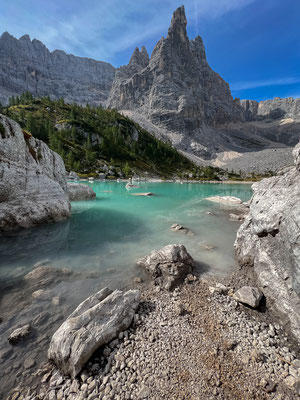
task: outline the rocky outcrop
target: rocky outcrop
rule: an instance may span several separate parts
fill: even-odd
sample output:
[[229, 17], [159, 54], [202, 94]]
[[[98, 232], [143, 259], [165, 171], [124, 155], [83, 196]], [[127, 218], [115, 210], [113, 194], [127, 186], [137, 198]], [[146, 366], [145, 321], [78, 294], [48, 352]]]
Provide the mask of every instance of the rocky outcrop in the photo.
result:
[[284, 174], [263, 180], [253, 185], [253, 196], [250, 203], [250, 213], [238, 231], [235, 247], [238, 260], [240, 264], [253, 266], [259, 286], [262, 288], [267, 300], [267, 306], [273, 308], [284, 324], [289, 324], [293, 334], [300, 342], [300, 217], [300, 143], [293, 151], [295, 166]]
[[191, 273], [195, 264], [194, 261], [183, 245], [167, 245], [161, 249], [154, 251], [150, 254], [140, 259], [137, 264], [151, 274], [156, 284], [170, 291], [183, 282], [186, 276]]
[[68, 54], [60, 50], [50, 52], [43, 43], [35, 39], [31, 41], [28, 35], [23, 36], [18, 40], [6, 32], [0, 37], [0, 101], [5, 104], [9, 97], [19, 95], [26, 91], [30, 91], [35, 96], [45, 96], [49, 95], [53, 98], [58, 98], [63, 97], [66, 102], [88, 103], [94, 105], [103, 104], [106, 100], [110, 91], [114, 77], [115, 69], [111, 64], [87, 58], [83, 58]]
[[0, 231], [10, 230], [18, 228], [26, 228], [36, 224], [60, 221], [70, 216], [70, 205], [67, 192], [66, 172], [63, 161], [58, 154], [50, 150], [46, 144], [34, 138], [27, 132], [22, 130], [18, 124], [5, 116], [0, 115]]
[[283, 119], [282, 124], [289, 121], [284, 121], [284, 119], [300, 119], [300, 98], [295, 99], [291, 97], [287, 98], [281, 98], [277, 97], [271, 100], [262, 101], [258, 102], [253, 100], [241, 100], [240, 103], [245, 111], [245, 116], [247, 120], [255, 120], [259, 119], [261, 120], [266, 118], [275, 119]]
[[[149, 61], [136, 50], [132, 57], [128, 66], [120, 68], [116, 75], [109, 99], [109, 106], [124, 110], [133, 110], [143, 114], [153, 124], [160, 127], [168, 132], [194, 133], [201, 137], [201, 127], [206, 124], [211, 126], [240, 118], [241, 107], [235, 103], [231, 96], [229, 85], [216, 73], [208, 65], [202, 39], [198, 36], [193, 40], [189, 40], [186, 30], [187, 22], [183, 6], [175, 10], [167, 37], [160, 40], [155, 47]], [[177, 143], [181, 142], [185, 138], [177, 136]], [[204, 146], [207, 140], [202, 136]]]
[[71, 201], [81, 201], [93, 199], [96, 197], [96, 194], [92, 188], [84, 184], [69, 182], [67, 185], [69, 197], [70, 202]]
[[94, 352], [100, 347], [108, 343], [119, 335], [119, 333], [127, 329], [131, 323], [135, 312], [139, 304], [140, 294], [139, 290], [130, 290], [124, 293], [117, 290], [113, 292], [106, 287], [82, 302], [53, 335], [48, 352], [49, 359], [55, 363], [63, 373], [69, 375], [73, 378], [78, 374]]

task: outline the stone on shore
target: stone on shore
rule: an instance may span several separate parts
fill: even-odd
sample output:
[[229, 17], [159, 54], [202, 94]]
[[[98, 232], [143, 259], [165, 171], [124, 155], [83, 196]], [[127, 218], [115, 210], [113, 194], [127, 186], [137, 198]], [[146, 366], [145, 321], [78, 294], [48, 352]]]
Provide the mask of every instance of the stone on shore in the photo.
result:
[[109, 288], [104, 288], [81, 303], [53, 335], [48, 352], [48, 358], [55, 363], [62, 373], [69, 375], [73, 378], [77, 376], [94, 352], [103, 345], [108, 343], [129, 327], [139, 304], [140, 294], [139, 290], [130, 290], [125, 293], [116, 289], [113, 293]]
[[94, 191], [90, 186], [83, 184], [78, 183], [68, 182], [67, 187], [70, 201], [82, 201], [94, 199], [96, 197], [96, 193]]
[[258, 307], [263, 296], [262, 292], [259, 288], [247, 286], [244, 286], [237, 291], [233, 294], [233, 298], [237, 301], [244, 304], [251, 306], [252, 308], [256, 308]]
[[16, 122], [0, 114], [0, 124], [3, 132], [0, 137], [0, 231], [6, 231], [21, 228], [26, 228], [39, 224], [59, 221], [68, 218], [70, 214], [70, 205], [67, 192], [66, 173], [62, 158], [41, 141], [33, 137], [29, 132], [22, 130]]
[[27, 324], [23, 326], [14, 330], [10, 335], [8, 338], [8, 340], [11, 345], [15, 345], [22, 341], [28, 336], [31, 334], [31, 328], [30, 324]]
[[137, 263], [140, 266], [144, 268], [151, 274], [155, 281], [155, 283], [169, 290], [173, 289], [184, 281], [185, 277], [191, 272], [195, 264], [193, 259], [187, 251], [184, 245], [167, 245], [161, 249], [154, 251], [140, 259]]

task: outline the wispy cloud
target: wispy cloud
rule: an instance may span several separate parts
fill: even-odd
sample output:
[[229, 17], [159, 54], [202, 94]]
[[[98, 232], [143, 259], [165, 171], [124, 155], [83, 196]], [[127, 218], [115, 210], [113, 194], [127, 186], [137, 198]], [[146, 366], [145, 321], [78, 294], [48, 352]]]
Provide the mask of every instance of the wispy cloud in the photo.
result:
[[[58, 48], [74, 54], [110, 61], [114, 60], [119, 52], [130, 51], [137, 45], [152, 39], [156, 40], [161, 36], [166, 34], [169, 22], [173, 11], [182, 4], [182, 0], [145, 0], [141, 1], [125, 0], [87, 0], [83, 2], [78, 0], [65, 0], [46, 2], [38, 0], [15, 0], [11, 2], [3, 2], [0, 18], [0, 27], [16, 36], [20, 36], [28, 32], [32, 38], [40, 39], [52, 50]], [[198, 26], [200, 17], [216, 18], [234, 10], [241, 9], [256, 0], [185, 0], [186, 13], [189, 21]]]
[[300, 77], [283, 77], [285, 78], [271, 79], [259, 80], [249, 81], [233, 82], [231, 85], [231, 89], [236, 91], [250, 89], [262, 87], [277, 86], [288, 85], [300, 83]]

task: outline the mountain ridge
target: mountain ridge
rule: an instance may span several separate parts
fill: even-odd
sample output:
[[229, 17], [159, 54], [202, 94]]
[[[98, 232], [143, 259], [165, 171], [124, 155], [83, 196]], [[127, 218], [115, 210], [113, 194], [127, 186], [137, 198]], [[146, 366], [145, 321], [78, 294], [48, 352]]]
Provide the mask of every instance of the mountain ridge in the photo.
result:
[[117, 68], [107, 63], [67, 54], [61, 50], [49, 51], [43, 43], [26, 35], [18, 39], [5, 32], [0, 38], [0, 101], [6, 102], [11, 95], [19, 95], [28, 90], [38, 97], [50, 95], [53, 100], [63, 96], [66, 102], [84, 104], [88, 103], [94, 106], [101, 104], [118, 110], [123, 114], [129, 116], [157, 137], [170, 142], [179, 150], [194, 157], [200, 162], [217, 158], [219, 153], [228, 152], [242, 153], [276, 147], [294, 146], [299, 139], [300, 127], [300, 99], [287, 98], [262, 101], [232, 99], [229, 84], [209, 66], [202, 38], [188, 39], [186, 28], [187, 21], [183, 5], [175, 11], [166, 37], [162, 37], [157, 43], [150, 57], [145, 47], [135, 48], [128, 64]]

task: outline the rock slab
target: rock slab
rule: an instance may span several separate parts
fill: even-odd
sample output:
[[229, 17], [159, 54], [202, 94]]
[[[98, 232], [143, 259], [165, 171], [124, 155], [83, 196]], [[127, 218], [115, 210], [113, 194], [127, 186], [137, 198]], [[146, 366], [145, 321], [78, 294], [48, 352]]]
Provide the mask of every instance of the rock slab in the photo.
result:
[[47, 145], [41, 141], [34, 138], [29, 134], [22, 130], [16, 122], [0, 114], [0, 127], [1, 131], [0, 138], [0, 231], [12, 230], [19, 228], [27, 228], [37, 224], [60, 221], [70, 216], [70, 205], [67, 193], [67, 186], [65, 168], [62, 158], [56, 153], [49, 149]]
[[195, 264], [193, 259], [187, 251], [184, 245], [167, 245], [161, 249], [152, 252], [139, 260], [137, 264], [142, 267], [151, 274], [155, 281], [155, 283], [169, 290], [171, 290], [183, 282], [186, 276], [191, 273]]
[[81, 303], [53, 335], [48, 352], [48, 356], [49, 360], [53, 361], [64, 374], [69, 375], [73, 378], [76, 377], [88, 360], [97, 349], [117, 337], [119, 333], [127, 329], [131, 323], [136, 310], [139, 304], [140, 294], [139, 290], [130, 290], [124, 293], [118, 290], [112, 292], [109, 288], [104, 288]]
[[266, 179], [256, 183], [252, 186], [253, 194], [250, 204], [250, 210], [249, 214], [239, 229], [235, 243], [236, 254], [240, 264], [253, 266], [259, 286], [263, 289], [269, 307], [273, 308], [282, 324], [288, 324], [296, 338], [300, 341], [300, 201], [300, 143], [293, 150], [294, 160], [294, 167], [281, 175]]

